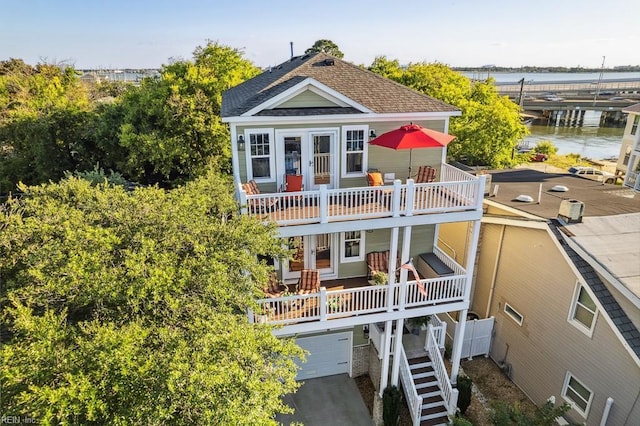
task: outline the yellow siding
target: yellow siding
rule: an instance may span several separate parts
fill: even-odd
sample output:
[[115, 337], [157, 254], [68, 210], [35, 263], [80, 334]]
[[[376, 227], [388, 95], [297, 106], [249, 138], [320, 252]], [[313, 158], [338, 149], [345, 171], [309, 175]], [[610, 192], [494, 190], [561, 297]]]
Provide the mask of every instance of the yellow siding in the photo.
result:
[[458, 222], [456, 223], [445, 223], [440, 225], [439, 229], [438, 246], [442, 250], [457, 261], [460, 265], [466, 265], [467, 249], [468, 238], [470, 237], [470, 222]]
[[471, 310], [475, 311], [483, 317], [488, 317], [492, 314], [486, 310], [490, 295], [493, 277], [499, 255], [498, 249], [501, 237], [502, 225], [486, 224], [482, 224], [481, 229], [481, 234], [478, 249], [478, 260], [476, 267], [474, 282], [471, 298], [472, 298]]

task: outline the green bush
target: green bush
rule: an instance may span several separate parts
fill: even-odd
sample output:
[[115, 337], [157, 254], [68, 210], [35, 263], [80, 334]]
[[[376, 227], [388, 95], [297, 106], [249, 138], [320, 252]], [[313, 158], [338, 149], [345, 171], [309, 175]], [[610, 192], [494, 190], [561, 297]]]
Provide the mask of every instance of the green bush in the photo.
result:
[[465, 414], [466, 411], [471, 402], [472, 386], [472, 380], [467, 376], [457, 375], [457, 388], [459, 392], [457, 403], [457, 406], [462, 414]]
[[555, 419], [566, 413], [570, 407], [566, 403], [560, 406], [556, 406], [551, 402], [547, 401], [542, 407], [537, 408], [533, 415], [523, 412], [517, 402], [512, 405], [510, 405], [502, 401], [496, 401], [491, 404], [493, 409], [490, 416], [490, 423], [497, 426], [509, 426], [513, 425], [532, 426], [553, 426], [557, 424]]
[[535, 152], [550, 155], [548, 156], [555, 155], [557, 152], [557, 147], [551, 142], [553, 141], [544, 140], [546, 141], [541, 141], [535, 145]]
[[400, 414], [402, 400], [402, 396], [399, 390], [396, 386], [388, 386], [383, 393], [383, 422], [385, 426], [396, 426], [398, 422]]

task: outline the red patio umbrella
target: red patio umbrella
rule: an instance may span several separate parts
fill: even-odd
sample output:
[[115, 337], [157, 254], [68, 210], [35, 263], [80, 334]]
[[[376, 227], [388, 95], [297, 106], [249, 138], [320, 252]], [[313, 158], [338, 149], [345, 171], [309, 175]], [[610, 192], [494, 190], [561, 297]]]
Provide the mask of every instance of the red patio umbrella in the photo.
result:
[[409, 124], [383, 134], [369, 141], [369, 144], [379, 146], [390, 148], [396, 150], [402, 150], [407, 149], [410, 151], [409, 160], [409, 177], [411, 177], [411, 159], [412, 149], [417, 148], [427, 148], [446, 147], [455, 137], [455, 136], [433, 130], [414, 124]]

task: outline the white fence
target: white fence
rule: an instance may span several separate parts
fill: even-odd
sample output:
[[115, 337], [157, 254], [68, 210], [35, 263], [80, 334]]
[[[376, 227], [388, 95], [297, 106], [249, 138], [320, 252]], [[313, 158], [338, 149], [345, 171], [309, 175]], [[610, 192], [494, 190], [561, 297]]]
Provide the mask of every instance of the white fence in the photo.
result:
[[[461, 355], [461, 359], [465, 357], [471, 359], [472, 357], [481, 355], [488, 356], [491, 345], [491, 341], [494, 323], [494, 316], [486, 319], [467, 320], [465, 326]], [[447, 342], [453, 342], [457, 328], [458, 322], [453, 319], [448, 313], [438, 315], [453, 325], [447, 328]]]

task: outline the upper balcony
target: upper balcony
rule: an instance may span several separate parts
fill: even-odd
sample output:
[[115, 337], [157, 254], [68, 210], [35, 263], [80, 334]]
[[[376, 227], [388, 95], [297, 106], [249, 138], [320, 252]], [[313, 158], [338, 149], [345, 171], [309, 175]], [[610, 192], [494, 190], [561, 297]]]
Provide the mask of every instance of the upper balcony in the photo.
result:
[[274, 221], [280, 226], [303, 225], [316, 223], [321, 224], [354, 220], [395, 217], [467, 211], [472, 210], [481, 211], [485, 178], [475, 176], [445, 163], [440, 167], [440, 181], [431, 183], [415, 183], [411, 178], [404, 183], [396, 179], [392, 185], [387, 186], [328, 189], [326, 185], [321, 185], [319, 190], [296, 192], [285, 192], [248, 195], [240, 186], [239, 197], [243, 213], [260, 218], [266, 221]]

